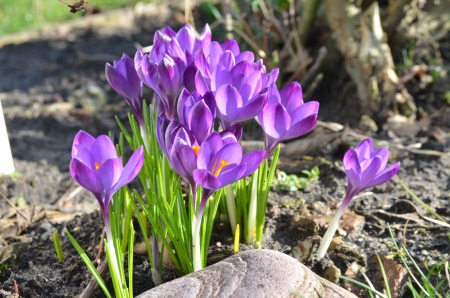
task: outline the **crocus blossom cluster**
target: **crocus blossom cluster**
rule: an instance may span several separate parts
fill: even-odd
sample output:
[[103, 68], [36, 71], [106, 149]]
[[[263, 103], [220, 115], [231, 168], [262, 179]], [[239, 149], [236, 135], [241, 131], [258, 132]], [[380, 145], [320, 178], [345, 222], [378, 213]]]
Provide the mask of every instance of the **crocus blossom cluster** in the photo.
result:
[[[154, 36], [153, 45], [149, 54], [139, 48], [134, 58], [134, 71], [131, 66], [130, 58], [124, 55], [120, 61], [114, 62], [114, 66], [107, 65], [107, 78], [114, 89], [126, 99], [135, 113], [143, 113], [137, 108], [142, 106], [141, 90], [143, 84], [155, 91], [155, 101], [159, 114], [156, 125], [156, 139], [172, 167], [191, 187], [196, 221], [193, 231], [194, 245], [194, 267], [197, 271], [200, 267], [199, 234], [203, 211], [210, 196], [223, 187], [252, 174], [260, 165], [263, 160], [270, 158], [278, 144], [286, 140], [304, 135], [313, 129], [317, 121], [319, 103], [313, 102], [304, 103], [299, 83], [292, 83], [279, 91], [276, 85], [279, 72], [278, 68], [267, 72], [262, 60], [255, 61], [255, 55], [249, 51], [241, 51], [236, 40], [230, 40], [221, 44], [212, 40], [210, 28], [206, 25], [199, 37], [190, 25], [186, 25], [177, 32], [168, 27], [157, 31]], [[244, 154], [239, 142], [242, 136], [242, 122], [256, 118], [265, 133], [265, 149]], [[197, 191], [201, 185], [202, 192], [201, 201], [197, 202]], [[219, 123], [220, 127], [215, 127], [215, 123]]]
[[388, 181], [396, 175], [400, 167], [400, 161], [386, 168], [387, 163], [389, 159], [389, 151], [385, 148], [374, 150], [372, 139], [368, 138], [363, 141], [354, 149], [349, 149], [346, 153], [344, 157], [343, 163], [348, 182], [347, 191], [344, 199], [338, 211], [332, 221], [331, 221], [318, 250], [317, 255], [318, 259], [322, 259], [326, 252], [330, 244], [338, 225], [340, 218], [352, 199], [359, 193], [364, 190], [384, 183]]
[[[262, 60], [255, 61], [254, 53], [247, 51], [241, 51], [237, 42], [232, 39], [221, 44], [212, 40], [210, 28], [207, 24], [198, 38], [191, 25], [186, 25], [177, 32], [169, 27], [156, 31], [151, 52], [145, 53], [139, 48], [134, 59], [134, 71], [131, 67], [130, 58], [124, 55], [120, 61], [114, 62], [114, 66], [107, 65], [107, 78], [115, 90], [125, 97], [132, 107], [140, 107], [142, 103], [140, 98], [142, 83], [154, 90], [158, 109], [161, 113], [157, 125], [158, 142], [174, 169], [193, 187], [198, 184], [193, 174], [198, 167], [196, 160], [202, 145], [214, 131], [215, 118], [219, 120], [221, 130], [243, 134], [239, 126], [241, 122], [257, 117], [266, 135], [265, 148], [266, 152], [262, 158], [269, 158], [279, 142], [306, 134], [316, 125], [319, 104], [315, 102], [303, 103], [301, 87], [298, 83], [292, 83], [279, 91], [275, 83], [280, 70], [275, 69], [267, 73]], [[135, 113], [140, 113], [138, 108], [132, 108]], [[235, 139], [239, 140], [240, 136], [235, 135]]]

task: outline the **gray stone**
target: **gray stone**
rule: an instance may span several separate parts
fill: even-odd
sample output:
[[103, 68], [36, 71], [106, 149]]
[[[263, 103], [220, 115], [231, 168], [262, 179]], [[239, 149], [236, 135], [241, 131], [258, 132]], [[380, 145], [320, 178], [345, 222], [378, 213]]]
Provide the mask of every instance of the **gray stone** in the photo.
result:
[[272, 297], [303, 297], [312, 298], [319, 297], [334, 298], [343, 297], [356, 298], [356, 296], [340, 287], [316, 275], [301, 263], [287, 255], [276, 251], [257, 249], [243, 252], [230, 257], [216, 264], [194, 273], [156, 287], [138, 296], [138, 298], [165, 297], [201, 298], [212, 297]]

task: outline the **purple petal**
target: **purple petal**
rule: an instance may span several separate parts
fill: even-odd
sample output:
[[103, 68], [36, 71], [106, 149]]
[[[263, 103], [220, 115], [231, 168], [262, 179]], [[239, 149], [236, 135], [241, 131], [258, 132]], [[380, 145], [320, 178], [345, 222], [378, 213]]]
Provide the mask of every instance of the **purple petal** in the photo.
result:
[[197, 68], [201, 73], [204, 77], [206, 77], [210, 78], [211, 76], [210, 69], [210, 65], [207, 60], [203, 51], [198, 51], [195, 56], [194, 59], [194, 63]]
[[257, 71], [254, 71], [251, 73], [246, 77], [241, 80], [241, 82], [238, 88], [238, 85], [234, 84], [239, 91], [242, 97], [244, 102], [248, 102], [249, 100], [253, 98], [254, 94], [260, 91], [261, 89], [261, 73]]
[[220, 86], [215, 95], [216, 99], [216, 103], [217, 111], [219, 116], [222, 121], [223, 127], [225, 129], [231, 126], [233, 120], [234, 120], [235, 116], [243, 104], [242, 102], [242, 98], [236, 89], [231, 85], [226, 85]]
[[178, 118], [181, 124], [186, 125], [188, 117], [187, 117], [190, 107], [191, 109], [192, 103], [190, 99], [190, 92], [186, 89], [183, 88], [178, 99], [177, 110]]
[[219, 64], [213, 70], [211, 76], [211, 90], [215, 91], [219, 89], [221, 86], [229, 84], [231, 85], [233, 83], [232, 78], [230, 74], [228, 69], [226, 69], [223, 65]]
[[242, 160], [241, 165], [243, 164], [246, 165], [245, 171], [244, 171], [239, 179], [251, 175], [260, 165], [264, 157], [266, 152], [263, 150], [259, 150], [246, 154], [242, 156]]
[[200, 37], [196, 43], [194, 48], [194, 52], [195, 52], [199, 49], [203, 49], [207, 47], [208, 47], [211, 42], [212, 36], [210, 28], [208, 24], [206, 24], [203, 29], [202, 33], [200, 36]]
[[130, 158], [123, 170], [119, 179], [116, 184], [113, 188], [111, 192], [112, 193], [116, 192], [119, 189], [125, 185], [131, 182], [138, 174], [142, 167], [144, 160], [144, 155], [143, 146], [140, 146], [133, 154]]
[[122, 160], [118, 157], [112, 158], [107, 160], [102, 164], [99, 167], [96, 173], [97, 176], [102, 182], [103, 187], [106, 193], [110, 191], [116, 183], [120, 177], [123, 170]]
[[[90, 150], [96, 139], [86, 132], [82, 130], [80, 130], [74, 138], [73, 147], [75, 147], [75, 145], [81, 145], [85, 147]], [[72, 150], [72, 157], [74, 157], [74, 153]]]
[[[232, 143], [225, 146], [218, 151], [213, 157], [210, 161], [208, 168], [209, 171], [214, 174], [218, 169], [221, 162], [222, 161], [223, 161], [231, 165], [231, 164], [235, 164], [239, 165], [241, 163], [242, 155], [242, 148], [240, 144], [238, 143]], [[228, 166], [226, 166], [222, 168], [226, 168]]]
[[223, 51], [219, 43], [215, 41], [213, 41], [205, 51], [205, 56], [208, 57], [210, 70], [211, 69], [215, 68], [218, 64], [219, 59], [220, 55]]
[[236, 63], [238, 63], [242, 61], [246, 61], [252, 64], [253, 62], [254, 64], [254, 56], [253, 52], [249, 51], [245, 51], [236, 56]]
[[82, 162], [93, 170], [95, 170], [95, 159], [93, 155], [90, 150], [82, 145], [75, 145], [72, 150], [73, 154], [72, 158], [76, 158]]
[[226, 129], [219, 133], [223, 140], [224, 139], [226, 134], [231, 133], [234, 137], [236, 142], [238, 142], [241, 140], [243, 132], [243, 129], [241, 125], [239, 124], [235, 124]]
[[312, 115], [317, 115], [319, 108], [319, 103], [316, 101], [312, 101], [306, 103], [299, 106], [291, 113], [289, 113], [291, 117], [291, 121], [292, 125], [303, 120], [304, 119]]
[[344, 169], [347, 175], [349, 183], [351, 182], [353, 186], [354, 185], [359, 185], [361, 180], [360, 175], [361, 177], [361, 169], [356, 151], [353, 149], [349, 149], [346, 153], [344, 157], [343, 163]]
[[163, 154], [167, 157], [168, 157], [167, 152], [165, 141], [165, 137], [167, 129], [170, 123], [170, 121], [162, 114], [158, 117], [156, 127], [156, 136], [158, 143], [162, 150]]
[[99, 163], [104, 162], [109, 159], [112, 158], [117, 157], [117, 152], [115, 147], [111, 140], [106, 135], [102, 135], [97, 138], [92, 146], [91, 151], [94, 157], [95, 161]]
[[357, 153], [360, 161], [368, 159], [370, 159], [371, 152], [375, 151], [374, 150], [373, 144], [371, 139], [369, 138], [367, 138], [359, 144], [358, 145], [355, 149], [355, 150]]
[[205, 95], [210, 89], [206, 82], [205, 78], [201, 75], [200, 71], [196, 71], [198, 72], [195, 75], [195, 85], [196, 89], [201, 95]]
[[361, 178], [361, 183], [360, 187], [364, 188], [364, 189], [368, 187], [366, 186], [371, 184], [370, 183], [377, 175], [380, 171], [381, 167], [381, 159], [379, 156], [375, 156], [373, 159], [367, 160], [367, 164], [363, 166], [361, 163], [361, 167], [362, 169]]
[[223, 187], [236, 181], [240, 179], [244, 176], [245, 168], [246, 170], [246, 165], [240, 165], [238, 166], [234, 165], [227, 168], [223, 170], [217, 178], [220, 182], [220, 187]]
[[212, 91], [207, 91], [203, 96], [203, 98], [206, 104], [210, 110], [214, 120], [216, 116], [216, 104], [215, 97]]
[[179, 30], [175, 37], [179, 44], [181, 49], [187, 51], [191, 54], [194, 48], [195, 38], [195, 34], [192, 28], [188, 23]]
[[93, 170], [81, 161], [75, 158], [71, 160], [70, 167], [70, 171], [72, 176], [75, 181], [83, 187], [95, 194], [104, 194], [104, 189], [101, 181]]
[[188, 183], [192, 185], [195, 183], [192, 177], [194, 169], [197, 169], [197, 157], [195, 153], [191, 147], [185, 144], [182, 140], [178, 140], [174, 146], [176, 147], [171, 156], [171, 162], [173, 167], [178, 174], [185, 179]]
[[196, 138], [198, 143], [201, 144], [211, 131], [214, 123], [214, 119], [211, 112], [208, 107], [204, 101], [199, 101], [201, 102], [196, 103], [189, 112], [188, 118], [189, 128], [192, 132]]
[[384, 148], [379, 148], [381, 149], [376, 150], [372, 152], [371, 151], [370, 158], [376, 157], [374, 156], [379, 156], [382, 160], [381, 164], [381, 168], [385, 168], [389, 159], [389, 153], [388, 149]]
[[208, 166], [212, 158], [223, 146], [223, 144], [221, 136], [216, 132], [212, 132], [204, 141], [200, 146], [197, 159], [197, 167], [200, 169], [208, 169]]
[[281, 102], [286, 109], [290, 114], [297, 108], [301, 105], [303, 104], [303, 99], [302, 90], [300, 84], [297, 82], [293, 82], [284, 87], [280, 92], [280, 94]]
[[183, 74], [183, 83], [185, 88], [190, 92], [196, 91], [195, 90], [195, 76], [198, 70], [193, 61], [190, 64], [189, 63]]
[[268, 104], [273, 104], [277, 103], [281, 104], [281, 100], [280, 95], [278, 89], [276, 85], [273, 85], [273, 86], [269, 88], [268, 93]]
[[233, 54], [229, 51], [226, 51], [222, 53], [219, 58], [219, 64], [223, 66], [226, 70], [230, 71], [235, 65], [235, 58]]
[[193, 172], [193, 176], [196, 183], [207, 189], [217, 190], [217, 189], [221, 187], [221, 184], [219, 180], [213, 175], [206, 170], [202, 169], [198, 169]]
[[287, 131], [281, 138], [283, 141], [286, 140], [299, 137], [308, 133], [314, 128], [317, 122], [317, 114], [313, 114], [298, 122], [294, 124], [293, 125], [291, 121], [291, 126]]
[[287, 130], [290, 126], [291, 120], [289, 115], [285, 109], [281, 104], [270, 104], [265, 107], [258, 117], [260, 123], [265, 133], [270, 136], [276, 139], [280, 139], [281, 137]]
[[268, 96], [267, 98], [267, 93], [263, 93], [258, 95], [249, 103], [244, 107], [239, 110], [237, 114], [234, 118], [233, 121], [234, 123], [238, 122], [242, 122], [253, 118], [257, 116], [264, 108], [267, 104]]
[[234, 56], [236, 56], [240, 54], [240, 51], [238, 43], [234, 40], [229, 40], [225, 42], [221, 45], [222, 52], [223, 51], [230, 51], [232, 52]]
[[400, 162], [398, 162], [393, 165], [380, 172], [374, 180], [367, 184], [367, 188], [382, 184], [388, 181], [396, 175], [399, 170], [400, 166]]
[[278, 78], [279, 73], [279, 69], [278, 68], [274, 68], [270, 73], [266, 75], [266, 81], [267, 79], [266, 86], [262, 86], [264, 87], [267, 87], [276, 86], [276, 82]]

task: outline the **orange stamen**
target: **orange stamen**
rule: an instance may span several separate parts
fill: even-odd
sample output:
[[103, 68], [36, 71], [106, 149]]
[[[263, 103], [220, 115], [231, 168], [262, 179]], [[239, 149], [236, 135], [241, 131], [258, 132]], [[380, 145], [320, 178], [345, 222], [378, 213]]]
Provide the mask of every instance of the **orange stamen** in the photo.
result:
[[104, 161], [100, 162], [102, 163], [98, 163], [96, 162], [94, 163], [95, 167], [96, 170], [100, 170], [99, 169], [104, 163]]
[[195, 154], [198, 156], [199, 151], [200, 147], [201, 146], [192, 146], [192, 148]]
[[215, 177], [219, 177], [218, 176], [223, 168], [229, 165], [229, 163], [224, 159], [223, 158], [220, 162], [220, 163], [217, 169], [214, 171], [215, 166], [217, 162], [217, 159], [216, 162], [213, 168], [213, 174]]

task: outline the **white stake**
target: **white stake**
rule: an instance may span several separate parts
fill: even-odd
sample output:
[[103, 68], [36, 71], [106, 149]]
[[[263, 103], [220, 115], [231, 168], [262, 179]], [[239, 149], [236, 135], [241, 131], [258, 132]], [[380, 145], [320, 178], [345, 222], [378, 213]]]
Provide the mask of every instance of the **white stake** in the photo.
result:
[[12, 174], [15, 170], [8, 137], [6, 127], [5, 121], [1, 104], [0, 100], [0, 175], [8, 175]]

